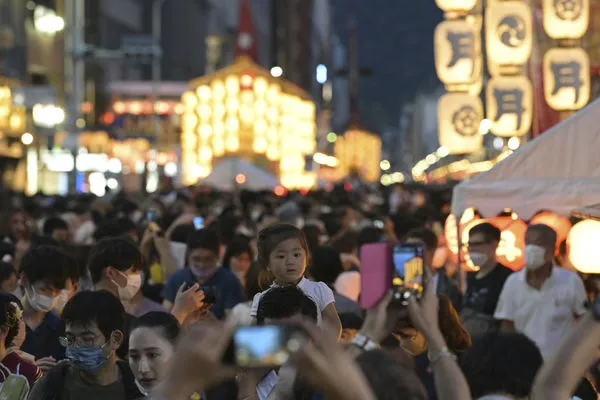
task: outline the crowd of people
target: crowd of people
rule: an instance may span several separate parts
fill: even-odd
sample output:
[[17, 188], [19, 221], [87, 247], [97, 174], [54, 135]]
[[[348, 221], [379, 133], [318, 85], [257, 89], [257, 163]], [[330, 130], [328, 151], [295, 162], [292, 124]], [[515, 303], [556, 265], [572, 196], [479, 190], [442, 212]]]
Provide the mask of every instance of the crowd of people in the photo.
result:
[[[102, 200], [91, 196], [14, 198], [1, 223], [4, 235], [0, 243], [0, 399], [65, 400], [143, 399], [170, 400], [271, 400], [275, 399], [412, 400], [427, 399], [538, 400], [597, 399], [600, 334], [600, 300], [596, 300], [596, 277], [579, 275], [560, 257], [564, 249], [552, 227], [530, 224], [525, 237], [525, 267], [517, 273], [497, 262], [496, 254], [502, 232], [489, 222], [474, 226], [465, 245], [476, 270], [467, 273], [450, 257], [441, 227], [449, 212], [449, 194], [396, 185], [388, 194], [366, 188], [275, 195], [269, 192], [220, 193], [201, 186], [139, 199], [121, 193]], [[370, 261], [360, 253], [363, 246], [379, 242], [407, 243], [423, 247], [424, 293], [420, 301], [411, 296], [406, 306], [397, 306], [390, 290], [373, 309], [360, 308], [360, 296], [365, 284], [360, 268]], [[277, 354], [270, 354], [269, 363], [240, 357], [235, 342], [252, 329], [266, 328], [246, 343], [274, 347], [280, 335], [288, 334]]]

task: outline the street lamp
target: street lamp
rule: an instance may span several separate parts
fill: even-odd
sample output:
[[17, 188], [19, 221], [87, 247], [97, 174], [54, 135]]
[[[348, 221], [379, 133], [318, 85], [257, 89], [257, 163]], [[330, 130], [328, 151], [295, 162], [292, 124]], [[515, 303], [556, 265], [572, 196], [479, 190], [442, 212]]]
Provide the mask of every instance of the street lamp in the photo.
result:
[[283, 74], [283, 69], [279, 66], [275, 66], [271, 68], [270, 72], [273, 77], [278, 78], [282, 76]]
[[35, 125], [45, 128], [53, 128], [63, 123], [65, 119], [65, 111], [61, 108], [53, 105], [35, 104], [32, 110], [33, 121]]
[[36, 30], [41, 33], [49, 35], [53, 35], [63, 30], [65, 26], [65, 22], [63, 18], [56, 15], [55, 11], [49, 8], [42, 6], [36, 6], [34, 10], [33, 17], [34, 26]]
[[25, 132], [21, 137], [21, 143], [22, 141], [23, 145], [28, 146], [32, 144], [34, 140], [34, 138], [32, 134], [28, 132]]

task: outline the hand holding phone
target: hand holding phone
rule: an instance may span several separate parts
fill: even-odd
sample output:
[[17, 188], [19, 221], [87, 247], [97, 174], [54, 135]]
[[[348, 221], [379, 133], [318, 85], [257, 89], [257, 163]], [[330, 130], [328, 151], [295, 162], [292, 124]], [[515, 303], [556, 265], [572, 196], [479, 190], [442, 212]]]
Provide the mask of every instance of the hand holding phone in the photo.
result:
[[367, 309], [376, 307], [391, 288], [393, 292], [393, 305], [407, 307], [409, 298], [413, 296], [420, 300], [423, 292], [423, 246], [411, 244], [373, 243], [361, 247], [361, 289], [360, 306]]
[[196, 285], [197, 287], [197, 292], [203, 292], [204, 296], [203, 301], [206, 304], [215, 304], [217, 301], [218, 292], [216, 287], [212, 286], [201, 286], [198, 282], [190, 281], [184, 284], [184, 292], [190, 289]]

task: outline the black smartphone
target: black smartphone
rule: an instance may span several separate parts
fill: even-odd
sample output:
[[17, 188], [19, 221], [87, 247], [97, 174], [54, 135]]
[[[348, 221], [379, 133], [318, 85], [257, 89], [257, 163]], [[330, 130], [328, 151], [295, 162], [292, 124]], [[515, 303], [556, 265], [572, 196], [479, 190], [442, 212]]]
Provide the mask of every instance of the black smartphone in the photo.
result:
[[408, 305], [408, 299], [413, 296], [419, 300], [422, 299], [424, 278], [423, 275], [423, 253], [424, 251], [423, 246], [412, 244], [401, 244], [393, 246], [392, 265], [392, 280], [393, 302], [404, 307]]
[[203, 291], [205, 296], [203, 301], [207, 304], [215, 304], [217, 301], [217, 294], [218, 296], [217, 288], [213, 286], [201, 286], [199, 290]]
[[290, 352], [295, 350], [301, 345], [299, 331], [297, 327], [290, 326], [268, 325], [256, 326], [239, 327], [234, 333], [232, 342], [225, 355], [224, 362], [228, 364], [244, 368], [274, 368], [279, 367], [286, 363], [290, 357]]
[[[198, 291], [203, 291], [205, 296], [203, 301], [207, 304], [214, 304], [217, 302], [217, 298], [218, 292], [216, 287], [212, 286], [205, 286], [199, 285]], [[189, 281], [184, 285], [184, 290], [188, 290], [195, 284], [200, 284], [197, 282]]]

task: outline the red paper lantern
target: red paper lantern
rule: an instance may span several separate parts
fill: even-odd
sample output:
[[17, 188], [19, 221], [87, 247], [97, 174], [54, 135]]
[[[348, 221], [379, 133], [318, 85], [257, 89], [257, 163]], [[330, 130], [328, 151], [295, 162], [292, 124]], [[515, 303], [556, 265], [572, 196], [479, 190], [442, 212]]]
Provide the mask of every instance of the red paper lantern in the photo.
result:
[[525, 263], [524, 255], [525, 241], [525, 236], [528, 226], [524, 221], [508, 216], [489, 218], [487, 221], [498, 227], [501, 231], [501, 240], [496, 254], [498, 262], [515, 271], [521, 270]]
[[530, 221], [530, 225], [541, 224], [546, 225], [552, 228], [556, 232], [557, 236], [557, 246], [565, 240], [567, 239], [569, 232], [572, 228], [572, 224], [568, 218], [562, 217], [552, 212], [548, 211], [543, 211], [534, 216]]

